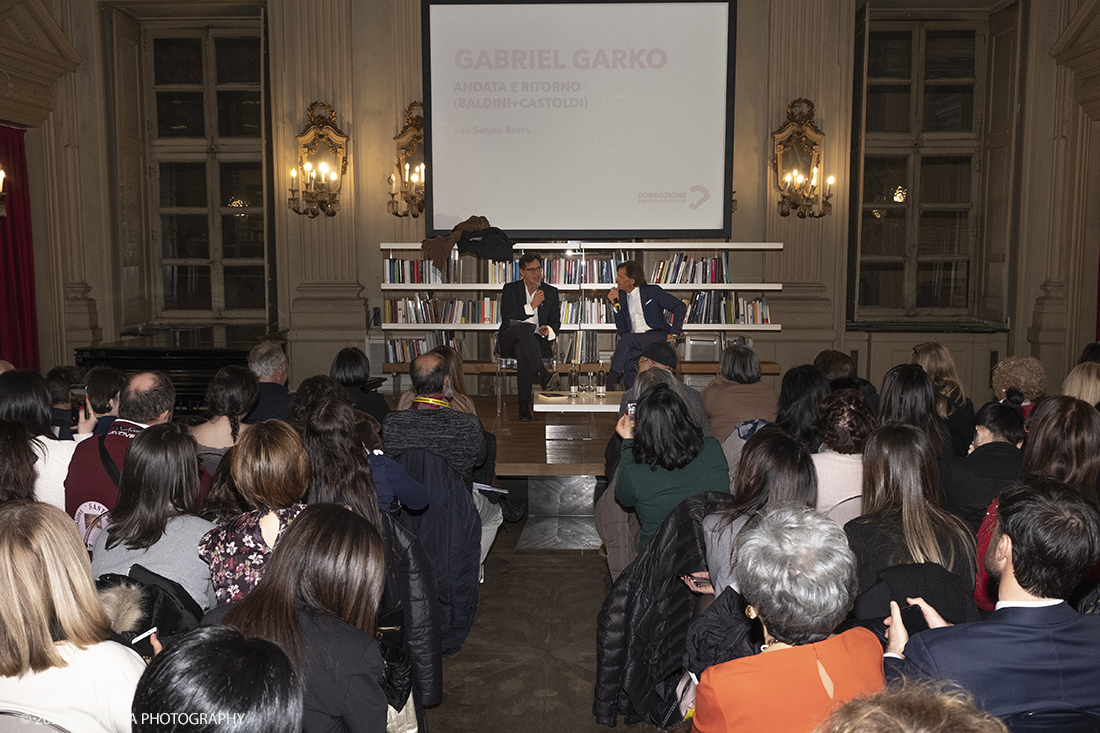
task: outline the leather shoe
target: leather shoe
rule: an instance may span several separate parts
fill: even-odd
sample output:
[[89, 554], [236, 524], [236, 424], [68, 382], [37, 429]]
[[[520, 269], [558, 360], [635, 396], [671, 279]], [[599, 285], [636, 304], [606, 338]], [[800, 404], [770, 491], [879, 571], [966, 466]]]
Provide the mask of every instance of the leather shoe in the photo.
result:
[[525, 403], [519, 403], [519, 417], [520, 421], [532, 421], [532, 416], [529, 404]]
[[544, 367], [539, 374], [539, 383], [542, 390], [544, 391], [548, 390], [551, 383], [556, 383], [557, 374], [551, 372]]

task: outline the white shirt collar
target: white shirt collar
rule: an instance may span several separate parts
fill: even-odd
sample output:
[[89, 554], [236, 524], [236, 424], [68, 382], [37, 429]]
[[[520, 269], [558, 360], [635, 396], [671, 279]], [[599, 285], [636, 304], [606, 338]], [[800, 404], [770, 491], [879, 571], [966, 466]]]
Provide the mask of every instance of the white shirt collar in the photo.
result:
[[1028, 601], [998, 601], [994, 609], [999, 610], [1003, 608], [1011, 608], [1015, 607], [1026, 608], [1038, 608], [1054, 606], [1066, 602], [1061, 599], [1044, 599], [1046, 600]]

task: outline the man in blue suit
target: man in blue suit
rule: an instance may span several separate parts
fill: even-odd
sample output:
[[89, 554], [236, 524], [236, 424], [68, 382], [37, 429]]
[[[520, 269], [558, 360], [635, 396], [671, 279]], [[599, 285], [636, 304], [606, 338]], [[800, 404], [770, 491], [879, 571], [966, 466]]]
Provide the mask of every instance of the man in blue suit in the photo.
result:
[[[611, 389], [621, 377], [624, 381], [627, 389], [632, 388], [637, 372], [635, 360], [647, 346], [663, 341], [673, 344], [680, 333], [687, 310], [684, 302], [663, 290], [660, 286], [647, 284], [644, 272], [640, 264], [635, 261], [624, 261], [617, 269], [616, 286], [607, 294], [615, 309], [614, 317], [619, 339], [611, 364], [609, 376]], [[670, 325], [666, 317], [665, 311], [671, 312], [674, 316]]]
[[886, 664], [888, 679], [900, 673], [915, 673], [954, 681], [974, 694], [976, 705], [1001, 718], [1028, 712], [1075, 709], [1100, 715], [1100, 614], [1078, 614], [1064, 601], [1100, 556], [1100, 514], [1081, 494], [1051, 477], [1030, 475], [1001, 493], [997, 522], [985, 561], [989, 574], [998, 580], [999, 599], [996, 609], [986, 621], [950, 626], [921, 599], [908, 599], [920, 605], [931, 628], [908, 638], [896, 603], [892, 603]]

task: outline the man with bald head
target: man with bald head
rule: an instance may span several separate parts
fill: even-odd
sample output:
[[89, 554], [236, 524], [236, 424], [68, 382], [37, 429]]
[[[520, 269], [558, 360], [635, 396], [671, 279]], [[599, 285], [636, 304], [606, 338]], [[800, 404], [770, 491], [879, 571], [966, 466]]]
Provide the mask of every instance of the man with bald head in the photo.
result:
[[[118, 491], [118, 482], [127, 448], [134, 437], [148, 426], [171, 422], [176, 396], [174, 386], [167, 376], [159, 371], [137, 373], [128, 379], [120, 394], [118, 411], [120, 415], [106, 435], [80, 442], [74, 453], [65, 482], [66, 494], [66, 511], [75, 518], [82, 530], [96, 517], [114, 508]], [[209, 474], [204, 476], [208, 485]]]
[[14, 366], [11, 362], [1, 359], [0, 359], [0, 374], [8, 371], [12, 371], [16, 368]]
[[410, 365], [410, 376], [415, 397], [410, 409], [390, 412], [383, 421], [383, 445], [386, 455], [396, 457], [409, 450], [417, 450], [435, 454], [445, 460], [462, 477], [482, 521], [481, 561], [482, 565], [503, 519], [501, 508], [487, 500], [481, 492], [473, 490], [473, 470], [486, 461], [487, 447], [482, 427], [477, 415], [452, 410], [449, 399], [451, 394], [447, 365], [444, 359], [436, 353], [426, 353], [416, 358]]

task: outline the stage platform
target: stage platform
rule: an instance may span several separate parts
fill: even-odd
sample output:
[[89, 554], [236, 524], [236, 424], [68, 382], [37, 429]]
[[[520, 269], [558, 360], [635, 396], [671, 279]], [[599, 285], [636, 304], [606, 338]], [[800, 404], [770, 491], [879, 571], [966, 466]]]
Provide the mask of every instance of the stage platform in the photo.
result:
[[[492, 395], [476, 395], [472, 397], [482, 424], [497, 437], [497, 476], [598, 476], [604, 474], [604, 451], [617, 421], [617, 413], [586, 414], [582, 413], [536, 413], [530, 422], [519, 421], [517, 400], [514, 395], [506, 395], [503, 412], [498, 416], [496, 409], [496, 397]], [[396, 404], [396, 398], [386, 396], [392, 407]]]

